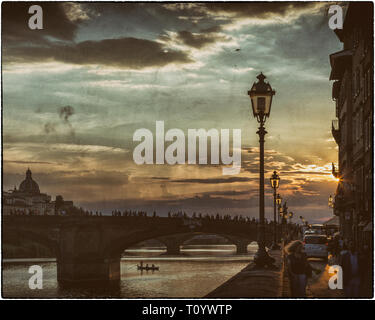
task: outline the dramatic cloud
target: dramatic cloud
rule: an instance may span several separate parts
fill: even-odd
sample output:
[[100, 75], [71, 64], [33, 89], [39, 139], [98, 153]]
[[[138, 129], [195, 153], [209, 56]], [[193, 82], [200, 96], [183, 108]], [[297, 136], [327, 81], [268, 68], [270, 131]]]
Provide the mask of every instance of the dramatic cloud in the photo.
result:
[[177, 37], [178, 40], [182, 41], [185, 45], [193, 47], [199, 49], [209, 44], [215, 43], [217, 41], [226, 39], [224, 37], [216, 34], [212, 33], [214, 31], [210, 31], [209, 34], [193, 34], [192, 32], [186, 31], [179, 31]]
[[[67, 3], [56, 3], [47, 2], [41, 3], [43, 11], [43, 29], [39, 30], [31, 30], [28, 26], [29, 19], [32, 15], [28, 13], [29, 7], [34, 3], [16, 2], [7, 2], [2, 4], [2, 15], [3, 41], [5, 41], [5, 46], [22, 41], [26, 43], [46, 43], [47, 41], [46, 37], [51, 37], [58, 40], [69, 41], [73, 40], [77, 31], [79, 23], [83, 20], [77, 16], [78, 10], [76, 5], [74, 10], [71, 4]], [[69, 19], [73, 16], [75, 17], [73, 20]]]
[[173, 180], [170, 182], [176, 182], [191, 183], [210, 184], [232, 183], [239, 182], [245, 182], [250, 180], [249, 178], [241, 177], [232, 177], [230, 178], [222, 178], [202, 179], [183, 179]]
[[178, 12], [181, 19], [188, 19], [196, 23], [209, 19], [215, 20], [224, 25], [229, 23], [233, 23], [236, 19], [241, 20], [245, 19], [268, 20], [270, 23], [274, 19], [273, 23], [284, 20], [296, 19], [303, 14], [312, 13], [317, 13], [321, 8], [326, 6], [326, 3], [308, 2], [238, 2], [234, 3], [216, 2], [208, 2], [206, 3], [185, 3], [165, 4], [164, 7], [173, 12]]
[[301, 13], [310, 11], [320, 7], [319, 3], [311, 2], [251, 2], [253, 3], [240, 2], [234, 3], [214, 2], [212, 3], [205, 3], [205, 5], [210, 12], [216, 14], [228, 14], [234, 17], [242, 17], [262, 19], [266, 19], [278, 16], [282, 17], [287, 16], [294, 12]]
[[4, 59], [9, 62], [43, 62], [51, 60], [67, 63], [85, 65], [102, 65], [126, 68], [139, 69], [156, 66], [161, 67], [171, 63], [187, 63], [192, 61], [185, 52], [169, 50], [164, 48], [162, 44], [154, 41], [132, 38], [120, 38], [118, 39], [107, 39], [99, 41], [86, 41], [71, 45], [50, 44], [49, 46], [39, 47], [14, 47], [5, 50]]
[[[265, 193], [266, 217], [272, 217], [273, 201], [269, 178], [276, 169], [281, 177], [279, 192], [295, 214], [318, 220], [333, 214], [327, 205], [328, 195], [334, 193], [337, 183], [331, 176], [331, 162], [337, 161], [337, 146], [330, 135], [331, 121], [335, 116], [329, 81], [329, 54], [342, 49], [340, 43], [327, 23], [326, 2], [172, 3], [40, 3], [44, 13], [44, 30], [28, 30], [28, 3], [4, 3], [3, 8], [3, 188], [12, 188], [24, 179], [24, 173], [29, 165], [42, 191], [54, 196], [58, 194], [88, 209], [110, 212], [115, 209], [139, 209], [166, 213], [170, 210], [191, 212], [240, 214], [258, 216], [259, 168], [259, 139], [256, 133], [258, 125], [251, 113], [251, 106], [247, 92], [261, 70], [277, 92], [273, 102], [271, 115], [266, 124], [265, 167]], [[187, 134], [189, 128], [242, 129], [242, 170], [237, 176], [222, 176], [222, 165], [136, 165], [131, 154], [137, 144], [131, 139], [137, 129], [146, 128], [152, 131], [155, 144], [155, 120], [165, 120], [165, 130], [179, 128]]]

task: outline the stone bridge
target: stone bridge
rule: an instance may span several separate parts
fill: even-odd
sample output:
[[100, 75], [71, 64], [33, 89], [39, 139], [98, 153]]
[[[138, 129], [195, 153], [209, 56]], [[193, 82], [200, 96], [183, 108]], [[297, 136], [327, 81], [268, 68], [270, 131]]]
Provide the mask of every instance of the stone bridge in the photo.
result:
[[[216, 234], [224, 237], [237, 246], [237, 253], [242, 254], [247, 253], [247, 244], [257, 240], [257, 224], [249, 222], [203, 219], [150, 217], [129, 217], [95, 216], [70, 217], [64, 216], [3, 216], [3, 226], [2, 233], [4, 242], [10, 236], [18, 234], [51, 248], [56, 252], [57, 264], [57, 278], [60, 284], [66, 285], [81, 284], [89, 284], [105, 282], [118, 282], [121, 276], [120, 269], [120, 258], [124, 250], [131, 246], [148, 239], [157, 239], [166, 245], [168, 254], [178, 254], [182, 243], [196, 234]], [[271, 243], [273, 238], [273, 225], [266, 225], [266, 242]]]

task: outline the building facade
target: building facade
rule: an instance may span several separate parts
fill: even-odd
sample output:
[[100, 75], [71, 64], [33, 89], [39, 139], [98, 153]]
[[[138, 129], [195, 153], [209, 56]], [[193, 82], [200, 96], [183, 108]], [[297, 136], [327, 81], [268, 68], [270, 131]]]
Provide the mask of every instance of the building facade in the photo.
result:
[[3, 191], [2, 198], [2, 209], [3, 215], [44, 215], [67, 214], [73, 210], [73, 201], [64, 201], [61, 196], [56, 196], [56, 201], [51, 201], [51, 196], [40, 192], [39, 185], [32, 177], [32, 173], [29, 168], [26, 172], [26, 177], [20, 184], [18, 190], [15, 186], [13, 190]]
[[332, 134], [339, 148], [338, 155], [339, 160], [338, 171], [333, 168], [333, 173], [339, 180], [335, 196], [334, 213], [340, 218], [340, 234], [347, 240], [354, 240], [359, 248], [366, 244], [372, 246], [373, 214], [373, 10], [372, 3], [366, 2], [359, 3], [351, 2], [348, 7], [342, 29], [336, 29], [335, 32], [339, 40], [343, 45], [343, 50], [330, 55], [331, 71], [330, 80], [333, 80], [332, 97], [336, 104], [336, 118], [332, 122]]

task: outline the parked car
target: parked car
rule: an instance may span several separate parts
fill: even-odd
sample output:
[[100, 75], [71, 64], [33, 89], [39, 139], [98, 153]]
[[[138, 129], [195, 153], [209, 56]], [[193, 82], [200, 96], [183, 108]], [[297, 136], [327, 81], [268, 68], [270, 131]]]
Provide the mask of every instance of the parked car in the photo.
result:
[[326, 227], [322, 224], [312, 224], [310, 228], [312, 230], [316, 231], [316, 233], [324, 235], [326, 234]]
[[309, 234], [304, 236], [304, 244], [305, 250], [307, 257], [323, 258], [325, 261], [328, 260], [328, 243], [327, 236], [323, 235], [313, 234]]
[[318, 233], [316, 230], [308, 229], [304, 232], [304, 235], [313, 235]]

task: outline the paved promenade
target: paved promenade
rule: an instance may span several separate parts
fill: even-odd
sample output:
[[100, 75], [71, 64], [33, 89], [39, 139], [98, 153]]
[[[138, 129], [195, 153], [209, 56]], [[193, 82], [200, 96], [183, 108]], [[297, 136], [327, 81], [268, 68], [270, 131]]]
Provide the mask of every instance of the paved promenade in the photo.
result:
[[254, 298], [281, 297], [282, 295], [283, 282], [282, 271], [282, 259], [280, 250], [275, 250], [273, 251], [269, 251], [269, 255], [276, 259], [274, 269], [257, 269], [254, 263], [252, 262], [240, 272], [220, 286], [206, 296], [206, 298]]

